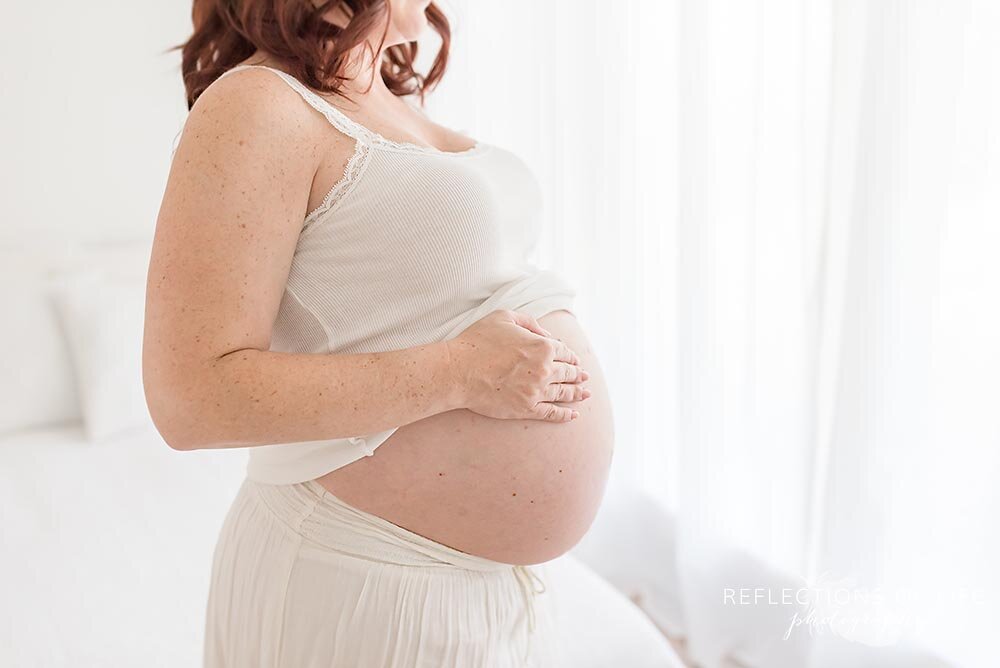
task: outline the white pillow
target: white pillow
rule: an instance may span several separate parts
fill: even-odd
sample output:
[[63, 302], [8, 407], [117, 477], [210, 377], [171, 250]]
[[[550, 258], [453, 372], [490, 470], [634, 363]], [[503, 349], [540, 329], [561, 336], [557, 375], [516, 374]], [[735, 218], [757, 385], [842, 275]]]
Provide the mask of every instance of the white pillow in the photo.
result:
[[78, 271], [93, 267], [112, 269], [118, 274], [138, 277], [144, 282], [151, 244], [151, 237], [90, 245], [68, 238], [32, 237], [23, 243], [0, 246], [0, 301], [7, 315], [0, 330], [0, 435], [39, 426], [80, 422], [81, 415], [71, 357], [58, 317], [48, 293], [50, 279], [60, 272]]
[[37, 426], [79, 421], [81, 416], [74, 381], [70, 354], [59, 325], [56, 313], [46, 293], [47, 257], [19, 249], [0, 250], [0, 301], [6, 314], [0, 333], [0, 435]]
[[114, 275], [110, 271], [92, 270], [63, 275], [51, 282], [51, 293], [71, 354], [86, 434], [91, 442], [101, 442], [133, 429], [148, 425], [150, 421], [142, 387], [141, 362], [145, 293], [145, 281], [137, 276]]

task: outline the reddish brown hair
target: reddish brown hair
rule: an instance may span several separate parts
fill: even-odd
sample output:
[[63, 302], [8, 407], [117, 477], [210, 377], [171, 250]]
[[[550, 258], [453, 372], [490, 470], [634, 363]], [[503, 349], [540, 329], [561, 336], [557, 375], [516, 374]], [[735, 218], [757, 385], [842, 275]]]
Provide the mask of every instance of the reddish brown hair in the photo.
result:
[[[309, 0], [193, 0], [194, 32], [186, 42], [170, 50], [182, 50], [182, 70], [189, 109], [206, 88], [227, 70], [248, 58], [258, 49], [279, 59], [291, 74], [313, 89], [343, 96], [344, 71], [349, 62], [350, 53], [375, 31], [381, 29], [380, 51], [390, 24], [391, 10], [387, 0], [325, 0], [317, 5]], [[388, 88], [398, 96], [418, 94], [423, 105], [425, 94], [434, 88], [442, 77], [446, 68], [450, 43], [450, 28], [447, 18], [434, 2], [424, 10], [429, 23], [441, 38], [441, 46], [428, 73], [422, 76], [413, 69], [419, 46], [416, 41], [390, 46], [383, 55], [380, 73]], [[323, 15], [339, 6], [350, 19], [345, 27], [341, 28], [325, 20]], [[367, 43], [365, 49], [369, 57], [375, 54]]]

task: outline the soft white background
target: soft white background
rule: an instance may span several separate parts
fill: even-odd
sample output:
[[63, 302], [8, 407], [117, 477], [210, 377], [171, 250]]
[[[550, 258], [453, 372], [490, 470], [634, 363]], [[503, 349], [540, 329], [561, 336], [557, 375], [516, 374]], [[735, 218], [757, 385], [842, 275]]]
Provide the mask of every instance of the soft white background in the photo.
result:
[[551, 193], [550, 258], [582, 285], [581, 311], [614, 382], [619, 444], [615, 465], [617, 486], [651, 493], [679, 515], [677, 578], [683, 591], [692, 655], [713, 666], [719, 641], [708, 627], [727, 614], [713, 599], [719, 588], [701, 588], [708, 562], [727, 553], [715, 541], [739, 547], [812, 585], [822, 579], [852, 582], [858, 591], [880, 591], [897, 605], [873, 613], [893, 628], [873, 643], [910, 638], [963, 666], [992, 666], [1000, 661], [995, 635], [1000, 555], [1000, 389], [1000, 264], [1000, 4], [989, 0], [689, 0], [617, 3], [566, 1], [557, 2], [457, 3], [460, 61], [439, 100], [442, 114], [530, 155]]
[[[787, 643], [743, 647], [720, 629], [732, 610], [720, 609], [722, 584], [708, 567], [737, 549], [796, 581], [851, 579], [857, 587], [905, 593], [903, 633], [962, 667], [997, 665], [995, 598], [1000, 592], [999, 410], [1000, 252], [1000, 6], [992, 0], [654, 0], [610, 3], [593, 0], [452, 0], [455, 62], [428, 108], [439, 121], [519, 152], [535, 168], [549, 196], [543, 259], [580, 286], [579, 312], [612, 381], [619, 434], [610, 499], [653, 498], [676, 516], [675, 555], [662, 557], [684, 605], [660, 610], [663, 626], [684, 629], [691, 655], [708, 667], [730, 652], [748, 665], [781, 666]], [[176, 56], [161, 53], [187, 36], [189, 3], [57, 2], [4, 6], [0, 175], [3, 191], [0, 245], [18, 247], [57, 241], [114, 242], [150, 236], [174, 143], [186, 114]], [[617, 535], [614, 501], [590, 540]]]

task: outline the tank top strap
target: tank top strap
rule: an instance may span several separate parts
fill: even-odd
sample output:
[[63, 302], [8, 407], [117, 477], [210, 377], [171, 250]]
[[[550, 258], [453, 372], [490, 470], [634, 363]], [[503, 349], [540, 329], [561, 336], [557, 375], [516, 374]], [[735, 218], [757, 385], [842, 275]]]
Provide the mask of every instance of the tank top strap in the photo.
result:
[[299, 80], [286, 72], [264, 65], [243, 64], [235, 66], [225, 71], [217, 80], [231, 73], [247, 69], [261, 69], [269, 71], [275, 74], [294, 90], [311, 106], [323, 115], [333, 126], [346, 135], [370, 145], [377, 139], [371, 131], [351, 119], [329, 102], [310, 89]]

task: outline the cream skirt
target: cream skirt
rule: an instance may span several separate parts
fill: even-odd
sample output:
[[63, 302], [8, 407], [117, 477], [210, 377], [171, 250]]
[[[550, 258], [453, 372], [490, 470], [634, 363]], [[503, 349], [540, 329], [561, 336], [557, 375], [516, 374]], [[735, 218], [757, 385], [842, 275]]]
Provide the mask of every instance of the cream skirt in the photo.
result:
[[383, 668], [494, 668], [561, 665], [550, 598], [544, 587], [545, 564], [529, 567], [507, 565], [466, 554], [418, 535], [342, 502], [314, 481], [290, 485], [268, 485], [246, 479], [225, 520], [214, 555], [206, 623], [205, 664], [208, 668], [337, 668], [342, 667]]

